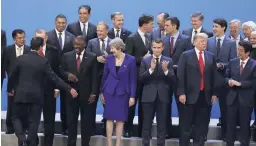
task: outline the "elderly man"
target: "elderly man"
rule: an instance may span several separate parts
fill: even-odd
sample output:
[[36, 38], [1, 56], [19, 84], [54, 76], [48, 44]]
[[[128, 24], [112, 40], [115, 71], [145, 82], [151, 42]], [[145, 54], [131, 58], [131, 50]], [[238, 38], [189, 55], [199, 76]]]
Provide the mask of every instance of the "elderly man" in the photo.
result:
[[230, 31], [230, 35], [228, 36], [232, 39], [230, 40], [234, 40], [236, 43], [237, 49], [238, 47], [238, 45], [239, 41], [244, 40], [244, 36], [240, 34], [241, 30], [241, 21], [238, 19], [234, 19], [230, 21], [229, 25]]
[[245, 40], [248, 41], [250, 40], [251, 32], [256, 30], [256, 24], [252, 21], [246, 21], [248, 22], [244, 22], [242, 26], [244, 35], [245, 35]]
[[166, 36], [166, 32], [164, 28], [165, 26], [165, 19], [169, 17], [169, 14], [164, 12], [161, 12], [157, 17], [157, 21], [158, 27], [157, 27], [153, 29], [151, 35], [151, 39], [154, 40], [158, 38], [164, 38]]

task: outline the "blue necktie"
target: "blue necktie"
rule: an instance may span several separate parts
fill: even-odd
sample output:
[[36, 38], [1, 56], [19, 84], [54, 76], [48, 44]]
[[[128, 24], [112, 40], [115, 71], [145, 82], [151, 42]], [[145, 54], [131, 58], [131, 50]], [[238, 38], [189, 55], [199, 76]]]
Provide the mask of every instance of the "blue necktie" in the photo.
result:
[[61, 32], [57, 33], [59, 34], [58, 40], [59, 39], [60, 48], [62, 49], [62, 36], [61, 38], [62, 33]]

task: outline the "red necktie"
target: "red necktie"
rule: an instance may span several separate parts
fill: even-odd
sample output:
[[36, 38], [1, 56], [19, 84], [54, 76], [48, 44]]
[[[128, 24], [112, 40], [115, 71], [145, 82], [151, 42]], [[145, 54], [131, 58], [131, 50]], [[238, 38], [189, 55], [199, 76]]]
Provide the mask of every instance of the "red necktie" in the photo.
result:
[[172, 56], [174, 51], [174, 37], [171, 37], [170, 46], [170, 56]]
[[201, 92], [204, 88], [204, 64], [201, 50], [199, 53], [199, 62], [201, 75], [200, 88]]
[[40, 56], [44, 57], [44, 55], [43, 50], [40, 50], [39, 53]]
[[80, 54], [78, 54], [78, 56], [76, 60], [77, 68], [78, 72], [80, 68], [81, 59], [80, 61]]
[[240, 67], [240, 74], [242, 74], [244, 67], [243, 68], [244, 62], [241, 62]]

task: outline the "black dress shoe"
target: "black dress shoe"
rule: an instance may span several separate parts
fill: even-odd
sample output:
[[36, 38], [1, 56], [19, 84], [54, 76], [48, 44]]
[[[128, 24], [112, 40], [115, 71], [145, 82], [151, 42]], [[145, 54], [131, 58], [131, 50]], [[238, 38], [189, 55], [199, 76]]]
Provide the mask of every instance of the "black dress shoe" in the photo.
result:
[[8, 130], [4, 133], [9, 134], [14, 134], [14, 130], [12, 129], [6, 129]]
[[63, 130], [62, 135], [68, 135], [68, 131], [66, 131], [68, 130], [64, 131]]
[[171, 139], [172, 138], [170, 134], [166, 134], [165, 140], [166, 139]]
[[123, 137], [128, 138], [132, 137], [131, 136], [130, 132], [125, 132], [123, 136]]
[[19, 146], [28, 146], [26, 142], [21, 142], [23, 143], [19, 144]]

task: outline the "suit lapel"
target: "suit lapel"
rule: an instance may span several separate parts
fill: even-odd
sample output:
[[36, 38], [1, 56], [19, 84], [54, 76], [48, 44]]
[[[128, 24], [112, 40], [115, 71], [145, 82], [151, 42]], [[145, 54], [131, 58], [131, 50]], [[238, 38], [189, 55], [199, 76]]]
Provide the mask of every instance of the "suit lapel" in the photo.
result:
[[87, 63], [88, 62], [87, 55], [86, 51], [84, 51], [83, 58], [82, 59], [82, 63], [81, 61], [79, 72], [82, 72], [84, 70]]
[[204, 72], [205, 74], [209, 66], [209, 59], [207, 54], [205, 50], [204, 53]]
[[[220, 57], [222, 53], [223, 54], [224, 54], [225, 48], [224, 50], [226, 43], [227, 45], [227, 40], [226, 36], [225, 36], [222, 44], [220, 50]], [[216, 39], [215, 38], [215, 40], [216, 40]]]
[[139, 33], [137, 31], [136, 35], [138, 39], [141, 46], [144, 46], [145, 49], [146, 47]]
[[[76, 53], [77, 52], [73, 51], [73, 54], [71, 59], [70, 62], [74, 71], [75, 71], [77, 75], [78, 72], [77, 67], [76, 57]], [[80, 64], [80, 66], [81, 66], [81, 65]]]
[[[80, 22], [78, 21], [76, 25], [77, 30], [79, 35], [82, 35], [81, 26], [80, 27]], [[89, 27], [88, 25], [88, 29], [89, 31]]]
[[120, 37], [122, 40], [126, 39], [124, 38], [126, 34], [125, 33], [124, 29], [121, 29]]
[[69, 37], [69, 36], [65, 30], [65, 36], [64, 45], [62, 49], [61, 47], [62, 51], [64, 49], [66, 44], [67, 44]]
[[173, 55], [175, 52], [177, 47], [179, 46], [181, 38], [181, 37], [180, 33], [174, 45]]
[[[246, 73], [249, 69], [251, 65], [251, 59], [250, 57], [246, 64], [241, 75], [242, 76], [246, 74]], [[240, 59], [239, 61], [239, 68], [240, 66]]]
[[47, 45], [46, 44], [45, 57], [48, 58], [50, 54], [49, 53], [49, 49]]
[[120, 73], [127, 68], [128, 64], [129, 59], [128, 61], [127, 56], [126, 54], [122, 64], [119, 69], [117, 73], [116, 69], [115, 72], [118, 74], [116, 75], [120, 77]]
[[191, 41], [193, 30], [193, 29], [192, 27], [189, 31], [189, 37]]
[[[196, 52], [194, 49], [193, 54], [192, 56], [195, 63], [196, 67], [200, 74], [201, 74], [199, 63]], [[205, 53], [204, 52], [204, 54], [205, 54]], [[206, 63], [206, 60], [205, 61]]]
[[[55, 41], [56, 47], [60, 48], [60, 46], [57, 34], [56, 33], [54, 29], [52, 32], [53, 38], [54, 43]], [[61, 49], [62, 49], [62, 48], [61, 47]]]

